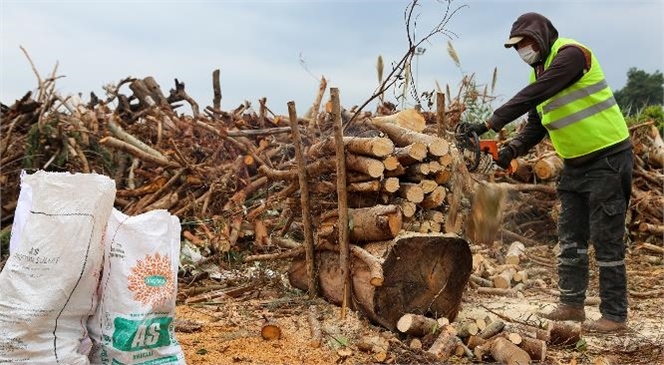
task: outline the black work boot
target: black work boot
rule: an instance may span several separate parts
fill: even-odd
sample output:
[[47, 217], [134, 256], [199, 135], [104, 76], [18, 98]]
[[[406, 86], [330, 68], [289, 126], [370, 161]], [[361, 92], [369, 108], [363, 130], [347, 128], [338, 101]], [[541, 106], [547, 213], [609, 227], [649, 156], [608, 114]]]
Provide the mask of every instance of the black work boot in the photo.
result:
[[549, 320], [558, 321], [574, 321], [583, 322], [585, 319], [585, 311], [583, 306], [577, 307], [561, 303], [557, 305], [555, 309], [548, 313], [544, 313], [540, 312], [537, 313], [539, 316]]
[[581, 326], [583, 330], [587, 332], [604, 333], [611, 333], [623, 331], [627, 329], [626, 322], [618, 322], [610, 320], [603, 317], [597, 320], [593, 320], [584, 322]]

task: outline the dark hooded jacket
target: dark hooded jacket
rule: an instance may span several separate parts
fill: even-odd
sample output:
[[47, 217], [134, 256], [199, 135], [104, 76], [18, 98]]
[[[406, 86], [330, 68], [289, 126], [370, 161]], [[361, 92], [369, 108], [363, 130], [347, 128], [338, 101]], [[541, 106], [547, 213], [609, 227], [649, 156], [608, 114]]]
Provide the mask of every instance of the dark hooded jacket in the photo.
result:
[[[547, 135], [547, 130], [542, 125], [540, 117], [535, 108], [538, 105], [579, 80], [591, 66], [590, 52], [581, 46], [569, 45], [560, 48], [555, 58], [545, 71], [543, 65], [554, 43], [558, 38], [558, 32], [551, 22], [545, 17], [536, 13], [527, 13], [522, 15], [513, 23], [509, 38], [517, 36], [525, 36], [535, 39], [540, 48], [540, 60], [531, 66], [535, 69], [536, 81], [525, 87], [503, 105], [495, 110], [488, 123], [493, 130], [498, 131], [511, 122], [528, 113], [528, 118], [526, 124], [519, 134], [509, 143], [519, 156], [524, 154]], [[592, 154], [564, 161], [572, 165], [578, 166], [615, 153], [631, 147], [629, 140], [596, 152]]]

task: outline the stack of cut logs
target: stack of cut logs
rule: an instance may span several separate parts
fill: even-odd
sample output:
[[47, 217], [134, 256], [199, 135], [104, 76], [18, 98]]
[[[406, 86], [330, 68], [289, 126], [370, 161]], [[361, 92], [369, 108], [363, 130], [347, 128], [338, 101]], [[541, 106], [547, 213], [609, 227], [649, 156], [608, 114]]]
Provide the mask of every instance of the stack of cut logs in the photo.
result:
[[545, 359], [548, 345], [573, 347], [580, 340], [581, 332], [580, 325], [554, 321], [548, 322], [542, 326], [535, 326], [523, 323], [505, 322], [498, 318], [468, 318], [452, 323], [447, 319], [443, 317], [435, 319], [415, 314], [404, 314], [397, 323], [397, 329], [408, 336], [409, 345], [413, 348], [421, 349], [427, 344], [426, 354], [435, 361], [446, 362], [453, 356], [464, 357], [482, 362], [492, 360], [505, 364], [529, 364], [533, 361], [541, 362]]
[[[414, 126], [413, 119], [377, 117], [373, 119], [373, 125], [384, 136], [368, 137], [358, 137], [344, 136], [343, 141], [345, 148], [345, 163], [347, 171], [347, 190], [351, 219], [353, 223], [349, 238], [351, 242], [366, 242], [390, 240], [403, 230], [422, 233], [435, 232], [444, 232], [444, 209], [450, 181], [458, 160], [446, 139], [419, 132], [424, 128], [424, 118], [414, 110], [406, 110], [396, 114], [406, 113], [411, 118], [421, 118], [422, 124]], [[335, 143], [333, 138], [329, 137], [309, 147], [307, 154], [309, 161], [313, 161], [307, 168], [307, 173], [311, 178], [311, 188], [312, 200], [316, 202], [312, 208], [316, 210], [325, 206], [322, 202], [330, 199], [337, 189], [334, 183], [335, 159]], [[318, 235], [330, 242], [336, 242], [336, 208], [328, 211], [318, 211]], [[296, 175], [262, 166], [259, 170], [271, 179], [295, 179]], [[321, 176], [329, 177], [322, 180]]]

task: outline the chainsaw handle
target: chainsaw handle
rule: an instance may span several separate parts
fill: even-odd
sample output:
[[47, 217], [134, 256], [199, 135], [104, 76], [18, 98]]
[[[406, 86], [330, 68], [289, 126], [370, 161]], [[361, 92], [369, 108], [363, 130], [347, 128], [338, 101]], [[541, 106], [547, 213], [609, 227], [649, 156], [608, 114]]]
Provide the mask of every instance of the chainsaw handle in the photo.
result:
[[479, 140], [479, 149], [483, 152], [489, 154], [493, 159], [495, 162], [498, 158], [498, 152], [497, 141], [493, 140]]

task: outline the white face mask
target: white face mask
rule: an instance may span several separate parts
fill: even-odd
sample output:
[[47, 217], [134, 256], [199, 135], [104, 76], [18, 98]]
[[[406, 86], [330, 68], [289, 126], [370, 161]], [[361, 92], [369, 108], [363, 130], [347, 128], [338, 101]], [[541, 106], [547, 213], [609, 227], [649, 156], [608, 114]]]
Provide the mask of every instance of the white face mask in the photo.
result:
[[538, 61], [540, 56], [539, 52], [534, 51], [532, 45], [529, 45], [525, 47], [522, 47], [517, 50], [519, 55], [522, 59], [525, 62], [530, 65], [534, 64]]

